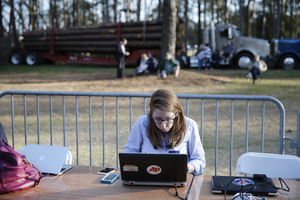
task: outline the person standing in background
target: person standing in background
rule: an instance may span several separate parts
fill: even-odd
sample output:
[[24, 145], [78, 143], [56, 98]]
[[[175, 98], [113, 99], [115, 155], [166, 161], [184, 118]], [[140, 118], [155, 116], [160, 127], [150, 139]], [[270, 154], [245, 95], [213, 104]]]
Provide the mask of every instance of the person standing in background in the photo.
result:
[[116, 60], [118, 61], [117, 78], [123, 78], [123, 70], [125, 67], [125, 56], [129, 56], [131, 54], [125, 50], [125, 47], [127, 43], [127, 39], [126, 38], [122, 38], [117, 46], [116, 53]]

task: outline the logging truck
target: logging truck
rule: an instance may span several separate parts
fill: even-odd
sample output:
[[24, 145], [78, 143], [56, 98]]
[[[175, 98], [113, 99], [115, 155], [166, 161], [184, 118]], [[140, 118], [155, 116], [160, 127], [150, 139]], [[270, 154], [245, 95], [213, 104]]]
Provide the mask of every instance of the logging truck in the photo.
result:
[[[151, 52], [154, 56], [158, 56], [161, 44], [162, 30], [162, 21], [147, 21], [144, 22], [111, 23], [93, 26], [76, 27], [59, 29], [53, 28], [50, 30], [37, 30], [23, 33], [22, 38], [22, 48], [14, 48], [10, 57], [11, 64], [17, 65], [26, 63], [29, 65], [36, 65], [46, 61], [64, 63], [91, 64], [112, 65], [117, 65], [117, 62], [115, 58], [116, 46], [121, 36], [128, 40], [126, 47], [130, 54], [126, 59], [126, 65], [137, 65], [141, 54]], [[177, 29], [177, 36], [176, 49], [184, 49], [184, 25], [182, 20], [178, 20]]]
[[[242, 36], [236, 26], [231, 24], [219, 24], [215, 26], [212, 22], [212, 27], [207, 27], [204, 31], [204, 44], [209, 44], [212, 48], [213, 51], [217, 49], [220, 51], [222, 51], [224, 45], [229, 41], [234, 45], [235, 50], [233, 58], [230, 62], [231, 66], [243, 69], [248, 69], [252, 63], [255, 55], [259, 54], [261, 59], [268, 62], [270, 55], [270, 45], [267, 40], [257, 38], [253, 38]], [[227, 63], [221, 60], [220, 65], [227, 65]]]

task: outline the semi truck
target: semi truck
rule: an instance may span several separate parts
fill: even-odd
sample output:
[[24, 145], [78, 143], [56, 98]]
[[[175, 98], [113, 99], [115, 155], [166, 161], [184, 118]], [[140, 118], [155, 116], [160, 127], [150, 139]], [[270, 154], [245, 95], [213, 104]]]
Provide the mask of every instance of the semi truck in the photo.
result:
[[[243, 69], [248, 69], [251, 65], [254, 58], [256, 54], [260, 55], [261, 60], [268, 61], [270, 56], [270, 45], [267, 40], [242, 36], [240, 32], [235, 25], [227, 23], [214, 25], [213, 21], [210, 27], [206, 27], [204, 30], [204, 44], [210, 44], [212, 51], [219, 50], [222, 54], [222, 50], [225, 44], [229, 41], [234, 45], [235, 50], [234, 55], [230, 63], [232, 66]], [[221, 60], [220, 65], [226, 65], [229, 63], [226, 63]]]
[[275, 59], [275, 65], [280, 65], [278, 66], [286, 70], [291, 70], [296, 68], [299, 67], [300, 59], [300, 39], [273, 39], [272, 42], [272, 51], [271, 49], [272, 54]]
[[[122, 36], [128, 40], [126, 47], [130, 54], [126, 59], [126, 65], [131, 65], [135, 66], [139, 64], [140, 55], [143, 53], [152, 53], [153, 56], [159, 56], [162, 33], [162, 20], [155, 21], [151, 21], [118, 23], [112, 23], [90, 26], [63, 28], [54, 28], [54, 23], [52, 23], [52, 28], [45, 30], [35, 30], [22, 33], [21, 48], [13, 48], [10, 58], [11, 63], [15, 65], [23, 64], [36, 65], [43, 62], [58, 63], [92, 64], [111, 65], [117, 65], [117, 62], [115, 58], [116, 46]], [[184, 27], [183, 20], [177, 19], [177, 34], [176, 49], [182, 49], [184, 44]]]

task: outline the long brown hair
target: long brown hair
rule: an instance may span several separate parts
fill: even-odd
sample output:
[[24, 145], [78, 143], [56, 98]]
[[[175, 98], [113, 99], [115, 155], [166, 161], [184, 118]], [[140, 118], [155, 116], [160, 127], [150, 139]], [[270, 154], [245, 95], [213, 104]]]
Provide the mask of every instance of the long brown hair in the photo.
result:
[[154, 92], [151, 97], [150, 104], [150, 110], [148, 115], [149, 119], [149, 123], [147, 128], [148, 132], [148, 136], [154, 148], [156, 149], [159, 147], [163, 147], [162, 142], [160, 131], [157, 126], [156, 126], [152, 117], [152, 114], [154, 109], [158, 109], [175, 113], [177, 112], [177, 116], [174, 120], [173, 125], [169, 132], [169, 142], [166, 147], [173, 148], [179, 145], [183, 139], [186, 127], [186, 123], [182, 109], [182, 108], [176, 95], [172, 91], [164, 89], [161, 89]]

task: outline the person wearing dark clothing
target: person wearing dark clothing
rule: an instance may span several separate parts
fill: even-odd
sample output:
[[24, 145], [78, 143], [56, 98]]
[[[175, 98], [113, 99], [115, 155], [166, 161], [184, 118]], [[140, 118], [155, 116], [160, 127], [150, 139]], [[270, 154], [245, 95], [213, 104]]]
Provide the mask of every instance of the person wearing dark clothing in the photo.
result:
[[212, 67], [217, 68], [219, 68], [221, 57], [219, 50], [217, 50], [213, 53], [212, 58]]
[[147, 69], [148, 73], [157, 73], [157, 69], [158, 71], [157, 67], [158, 63], [156, 59], [155, 59], [151, 53], [148, 53], [148, 57], [147, 64], [148, 65]]
[[249, 70], [248, 74], [245, 76], [250, 79], [252, 78], [253, 82], [254, 85], [256, 83], [254, 82], [258, 79], [258, 75], [262, 74], [261, 73], [261, 72], [258, 65], [259, 65], [260, 56], [257, 54], [255, 58], [254, 64], [253, 65]]
[[184, 57], [185, 56], [183, 56], [181, 51], [177, 51], [175, 58], [179, 63], [180, 64], [180, 68], [186, 68], [186, 65], [184, 59], [183, 61]]
[[226, 45], [224, 46], [223, 51], [224, 52], [223, 55], [223, 61], [224, 59], [226, 63], [229, 63], [232, 58], [235, 51], [235, 48], [231, 42], [232, 41], [228, 41]]
[[130, 53], [125, 50], [125, 47], [127, 43], [127, 40], [124, 38], [122, 38], [117, 46], [116, 53], [116, 60], [118, 61], [117, 78], [123, 78], [123, 70], [125, 67], [125, 56], [128, 56]]

